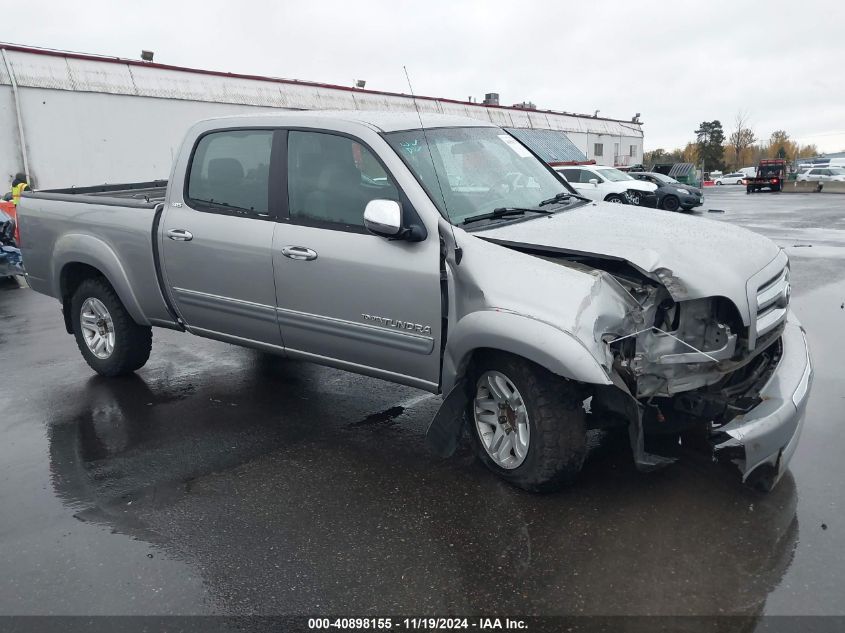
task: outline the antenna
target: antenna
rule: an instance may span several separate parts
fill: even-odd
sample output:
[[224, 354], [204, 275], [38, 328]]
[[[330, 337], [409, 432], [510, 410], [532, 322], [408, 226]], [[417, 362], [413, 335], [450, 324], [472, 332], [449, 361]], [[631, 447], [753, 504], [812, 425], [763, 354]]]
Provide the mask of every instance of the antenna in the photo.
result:
[[406, 66], [402, 65], [412, 98], [415, 109], [419, 119], [420, 125], [428, 152], [436, 180], [452, 235], [456, 251], [455, 255], [456, 259], [456, 263], [460, 263], [462, 251], [458, 246], [447, 204], [431, 149], [430, 145], [427, 138], [426, 130], [414, 93]]

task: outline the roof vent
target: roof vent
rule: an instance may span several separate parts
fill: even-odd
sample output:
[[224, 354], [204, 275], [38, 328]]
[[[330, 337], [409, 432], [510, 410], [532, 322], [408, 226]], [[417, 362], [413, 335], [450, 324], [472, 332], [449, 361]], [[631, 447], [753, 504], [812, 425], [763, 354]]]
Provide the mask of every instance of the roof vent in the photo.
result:
[[486, 93], [484, 99], [483, 104], [490, 106], [499, 106], [499, 93]]

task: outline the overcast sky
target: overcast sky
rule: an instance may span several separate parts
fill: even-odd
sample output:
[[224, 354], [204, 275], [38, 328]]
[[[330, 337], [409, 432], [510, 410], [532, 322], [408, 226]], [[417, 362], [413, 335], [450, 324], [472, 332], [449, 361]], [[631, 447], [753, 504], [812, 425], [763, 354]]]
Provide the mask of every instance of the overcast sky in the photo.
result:
[[194, 2], [149, 0], [129, 3], [96, 0], [34, 1], [4, 11], [2, 39], [15, 43], [136, 58], [142, 48], [154, 50], [156, 62], [201, 68], [350, 85], [354, 79], [365, 79], [371, 89], [407, 92], [402, 66], [407, 64], [416, 94], [463, 99], [499, 91], [502, 105], [531, 100], [539, 107], [627, 119], [639, 111], [645, 123], [645, 149], [682, 147], [702, 120], [720, 119], [729, 134], [738, 109], [747, 112], [758, 138], [782, 128], [803, 144], [814, 143], [823, 151], [845, 150], [845, 35], [845, 2], [670, 2], [626, 1], [587, 2], [477, 1], [255, 0]]

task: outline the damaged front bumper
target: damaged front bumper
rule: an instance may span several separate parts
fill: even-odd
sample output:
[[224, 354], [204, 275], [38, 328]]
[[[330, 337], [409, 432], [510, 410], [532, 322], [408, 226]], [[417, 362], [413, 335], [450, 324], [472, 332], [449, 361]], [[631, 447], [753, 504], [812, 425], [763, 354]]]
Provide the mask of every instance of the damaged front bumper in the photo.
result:
[[716, 430], [717, 442], [714, 447], [716, 454], [728, 454], [739, 467], [746, 482], [754, 474], [764, 488], [772, 488], [783, 474], [797, 446], [803, 423], [804, 414], [809, 396], [813, 372], [805, 332], [793, 313], [789, 312], [782, 336], [782, 353], [777, 367], [760, 392], [761, 402], [752, 409], [736, 417]]

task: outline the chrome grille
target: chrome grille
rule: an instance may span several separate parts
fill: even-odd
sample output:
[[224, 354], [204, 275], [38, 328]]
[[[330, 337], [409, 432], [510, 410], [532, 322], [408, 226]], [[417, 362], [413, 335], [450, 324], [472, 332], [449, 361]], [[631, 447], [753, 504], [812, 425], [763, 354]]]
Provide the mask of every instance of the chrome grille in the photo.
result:
[[758, 338], [773, 330], [786, 319], [790, 295], [789, 267], [782, 269], [777, 275], [760, 286], [757, 291], [756, 333]]

